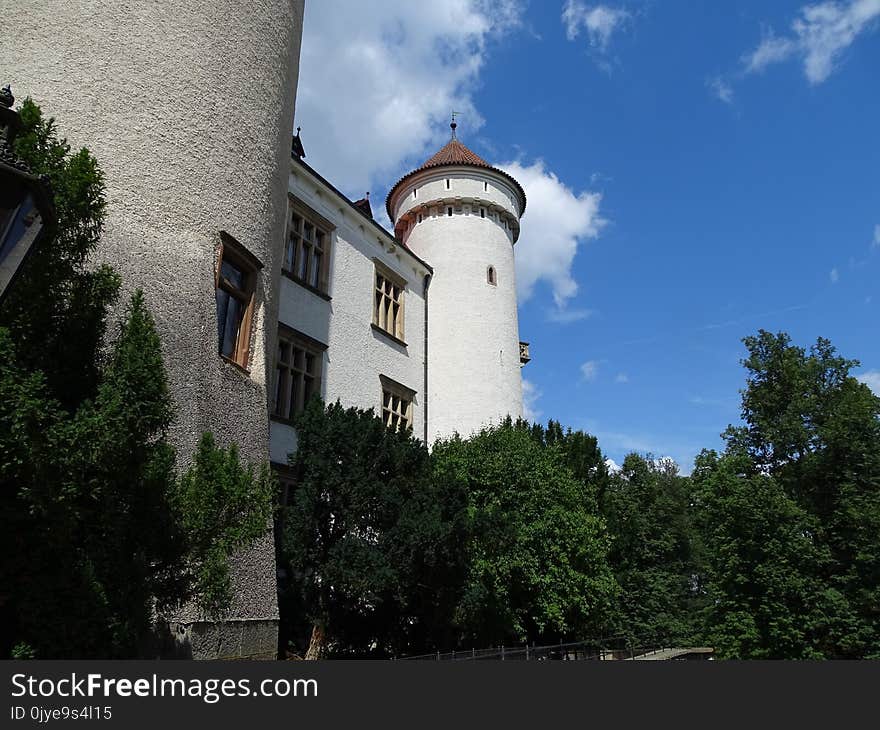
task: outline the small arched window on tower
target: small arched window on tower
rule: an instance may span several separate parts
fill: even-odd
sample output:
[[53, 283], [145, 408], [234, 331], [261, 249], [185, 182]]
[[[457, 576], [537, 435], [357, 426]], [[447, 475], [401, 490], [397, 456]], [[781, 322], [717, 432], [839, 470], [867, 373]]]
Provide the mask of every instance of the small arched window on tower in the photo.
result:
[[497, 275], [495, 267], [490, 265], [487, 269], [487, 283], [493, 286], [497, 286]]
[[451, 186], [450, 179], [447, 178], [445, 181], [446, 187], [446, 189], [450, 189]]
[[484, 182], [484, 192], [487, 192], [488, 190], [488, 183], [486, 182]]
[[447, 216], [451, 217], [453, 214], [453, 207], [449, 206], [448, 208], [447, 206]]
[[486, 210], [484, 207], [480, 207], [480, 214], [481, 218], [485, 218], [486, 216]]

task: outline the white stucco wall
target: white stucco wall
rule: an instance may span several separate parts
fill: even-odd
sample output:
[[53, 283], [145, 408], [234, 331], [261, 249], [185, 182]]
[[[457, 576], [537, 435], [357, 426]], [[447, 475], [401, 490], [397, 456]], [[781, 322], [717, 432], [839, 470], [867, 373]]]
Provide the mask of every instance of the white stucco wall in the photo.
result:
[[[187, 0], [183, 2], [95, 2], [91, 0], [0, 0], [0, 14], [9, 30], [0, 44], [0, 81], [11, 84], [18, 101], [30, 95], [57, 124], [74, 149], [87, 145], [106, 174], [107, 224], [93, 262], [113, 264], [124, 280], [120, 308], [134, 288], [141, 287], [157, 324], [177, 415], [170, 434], [185, 467], [203, 431], [212, 431], [220, 444], [238, 443], [242, 457], [258, 463], [268, 458], [267, 359], [276, 329], [279, 252], [287, 211], [286, 186], [302, 27], [303, 0]], [[223, 621], [206, 623], [191, 609], [180, 614], [194, 656], [276, 656], [278, 615], [273, 540], [270, 534], [233, 557], [233, 605]], [[219, 230], [226, 230], [265, 265], [260, 273], [248, 373], [224, 362], [218, 357], [214, 272]]]
[[[465, 436], [510, 414], [515, 418], [523, 415], [513, 245], [515, 238], [513, 220], [520, 216], [516, 194], [500, 175], [469, 168], [441, 168], [415, 175], [394, 201], [397, 222], [405, 215], [411, 222], [414, 213], [421, 210], [423, 219], [406, 230], [407, 246], [433, 266], [434, 274], [428, 294], [429, 305], [428, 328], [429, 337], [428, 416], [429, 443], [457, 432]], [[497, 286], [487, 283], [487, 267], [493, 266], [497, 274]], [[482, 219], [479, 207], [487, 207], [493, 215]], [[452, 205], [454, 214], [448, 217], [446, 207]]]
[[[484, 204], [500, 206], [518, 219], [522, 213], [519, 209], [518, 194], [504, 178], [489, 170], [483, 171], [479, 168], [450, 166], [430, 169], [409, 179], [395, 195], [392, 212], [396, 221], [409, 210], [416, 208], [429, 201], [444, 198], [451, 195], [466, 199], [481, 200]], [[446, 180], [450, 180], [450, 187], [446, 188]]]
[[[279, 295], [279, 322], [327, 345], [322, 382], [322, 395], [326, 402], [340, 401], [346, 407], [373, 408], [380, 415], [382, 390], [379, 374], [384, 375], [416, 392], [412, 410], [414, 435], [424, 438], [424, 279], [427, 269], [415, 258], [301, 165], [293, 161], [288, 189], [293, 196], [337, 227], [332, 234], [328, 301], [283, 275]], [[404, 312], [405, 347], [371, 328], [375, 269], [375, 258], [406, 281]], [[291, 426], [272, 420], [270, 450], [273, 462], [284, 463], [296, 446], [295, 431]]]

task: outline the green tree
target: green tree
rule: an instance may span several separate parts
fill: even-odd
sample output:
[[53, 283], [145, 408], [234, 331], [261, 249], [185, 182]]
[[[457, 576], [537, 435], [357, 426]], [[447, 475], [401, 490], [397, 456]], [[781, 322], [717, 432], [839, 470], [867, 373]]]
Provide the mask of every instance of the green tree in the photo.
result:
[[176, 482], [170, 500], [186, 542], [186, 565], [183, 573], [199, 605], [210, 615], [215, 615], [229, 605], [232, 597], [229, 561], [234, 552], [266, 534], [271, 518], [277, 482], [268, 465], [264, 463], [256, 474], [253, 465], [242, 465], [235, 443], [227, 449], [216, 446], [211, 433], [204, 433], [191, 466]]
[[[139, 291], [132, 298], [116, 337], [105, 343], [107, 311], [118, 295], [119, 279], [108, 266], [90, 270], [85, 265], [101, 234], [104, 212], [103, 180], [98, 165], [85, 149], [75, 154], [29, 99], [22, 107], [23, 132], [16, 141], [17, 153], [51, 182], [59, 217], [58, 233], [31, 256], [0, 310], [0, 556], [0, 652], [45, 658], [131, 657], [143, 652], [150, 638], [155, 611], [192, 599], [214, 606], [223, 599], [224, 564], [219, 557], [266, 529], [271, 502], [264, 481], [242, 479], [229, 454], [204, 444], [192, 470], [177, 484], [174, 468], [175, 454], [166, 437], [173, 414], [157, 332]], [[217, 460], [224, 462], [216, 483], [208, 485], [198, 469]]]
[[176, 571], [186, 548], [167, 500], [173, 480], [173, 451], [163, 437], [172, 413], [154, 329], [139, 294], [133, 300], [93, 397], [70, 413], [53, 397], [43, 372], [31, 372], [16, 361], [16, 351], [4, 329], [0, 355], [0, 482], [9, 529], [2, 533], [16, 548], [3, 550], [3, 584], [12, 587], [11, 601], [13, 638], [33, 646], [38, 656], [134, 656], [149, 633], [154, 598], [175, 598]]
[[486, 430], [466, 440], [456, 437], [436, 444], [432, 453], [434, 482], [465, 491], [468, 496], [468, 538], [465, 548], [468, 571], [456, 617], [464, 641], [479, 645], [530, 641], [535, 642], [596, 635], [606, 628], [617, 587], [607, 562], [608, 538], [588, 489], [570, 473], [560, 449], [543, 446], [534, 429], [508, 423]]
[[[723, 510], [731, 526], [724, 540], [712, 528], [705, 537], [713, 590], [733, 598], [732, 586], [738, 586], [742, 594], [738, 616], [758, 627], [771, 621], [778, 634], [771, 636], [763, 629], [752, 632], [753, 644], [737, 649], [737, 655], [825, 656], [832, 659], [876, 656], [880, 650], [880, 459], [880, 400], [849, 373], [859, 363], [840, 357], [829, 341], [821, 338], [808, 350], [793, 345], [785, 333], [773, 334], [763, 331], [744, 340], [749, 354], [743, 362], [749, 373], [742, 403], [743, 425], [726, 430], [727, 450], [723, 459], [704, 461], [701, 479], [709, 526], [713, 506]], [[748, 580], [758, 580], [757, 573], [776, 582], [780, 597], [775, 608], [748, 598]], [[724, 551], [747, 554], [748, 579], [739, 579]], [[767, 523], [765, 536], [751, 534], [747, 528], [759, 520]], [[712, 489], [733, 495], [730, 502], [713, 502]], [[797, 607], [802, 604], [808, 606], [807, 616]], [[760, 493], [763, 503], [748, 498]], [[756, 549], [763, 538], [765, 552]], [[713, 626], [719, 627], [717, 611]]]
[[609, 482], [608, 468], [596, 437], [581, 431], [574, 431], [570, 428], [564, 429], [558, 421], [550, 420], [545, 428], [539, 424], [528, 426], [523, 422], [518, 423], [518, 427], [528, 427], [537, 442], [549, 448], [558, 449], [565, 464], [582, 484], [592, 509], [597, 507], [601, 508]]
[[94, 252], [103, 230], [106, 204], [103, 175], [95, 158], [85, 149], [72, 153], [66, 139], [59, 138], [54, 119], [45, 119], [37, 105], [27, 98], [20, 108], [22, 127], [15, 140], [14, 151], [35, 174], [45, 176], [50, 186], [58, 219], [57, 232], [51, 241], [46, 241], [33, 252], [0, 308], [0, 327], [6, 328], [15, 347], [17, 361], [26, 369], [42, 373], [49, 391], [66, 410], [74, 410], [83, 399], [95, 397], [101, 363], [96, 356], [105, 333], [108, 308], [117, 301], [120, 282], [118, 275], [107, 265], [91, 269], [84, 264]]
[[693, 475], [700, 507], [700, 524], [707, 547], [705, 567], [709, 601], [706, 609], [707, 639], [722, 658], [755, 659], [800, 659], [821, 658], [820, 643], [824, 609], [837, 613], [840, 597], [825, 592], [814, 571], [823, 557], [813, 538], [815, 521], [785, 494], [773, 477], [758, 473], [746, 455], [728, 454], [720, 457], [714, 452], [704, 452], [698, 457]]
[[668, 645], [685, 645], [694, 641], [695, 627], [693, 617], [701, 599], [690, 480], [679, 475], [677, 466], [669, 460], [658, 461], [631, 453], [625, 459], [619, 472], [611, 477], [603, 502], [603, 511], [612, 541], [609, 559], [622, 590], [617, 606], [617, 631], [637, 643], [658, 642]]
[[442, 607], [446, 581], [454, 573], [449, 536], [451, 522], [444, 513], [451, 502], [430, 489], [428, 450], [408, 431], [389, 431], [371, 410], [345, 409], [337, 403], [325, 407], [315, 398], [297, 420], [298, 448], [291, 462], [296, 488], [282, 518], [283, 532], [279, 563], [288, 575], [282, 586], [283, 641], [297, 641], [305, 625], [311, 628], [306, 657], [384, 655], [406, 651], [411, 636], [428, 634], [444, 621], [431, 607], [432, 587], [439, 590], [433, 597]]

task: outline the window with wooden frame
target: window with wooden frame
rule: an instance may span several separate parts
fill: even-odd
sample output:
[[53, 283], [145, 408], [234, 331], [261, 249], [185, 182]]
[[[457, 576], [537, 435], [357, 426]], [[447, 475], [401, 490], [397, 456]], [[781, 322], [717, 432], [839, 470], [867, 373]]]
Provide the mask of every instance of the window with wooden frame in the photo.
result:
[[272, 406], [272, 416], [284, 420], [291, 420], [302, 411], [311, 398], [316, 395], [320, 396], [323, 370], [323, 356], [326, 346], [309, 337], [284, 326], [279, 327]]
[[401, 430], [412, 429], [412, 410], [415, 391], [383, 375], [379, 375], [382, 386], [382, 407], [381, 412], [383, 422], [387, 428], [394, 430]]
[[218, 337], [218, 353], [225, 359], [243, 368], [248, 368], [250, 349], [251, 329], [258, 272], [263, 267], [259, 261], [228, 233], [220, 231], [220, 248], [215, 271], [216, 304]]
[[373, 311], [373, 323], [376, 327], [402, 342], [404, 341], [404, 303], [405, 281], [378, 261], [374, 260], [375, 271]]
[[288, 230], [288, 236], [282, 262], [282, 271], [290, 277], [306, 286], [325, 294], [328, 292], [328, 278], [331, 236], [334, 226], [299, 201], [291, 199]]

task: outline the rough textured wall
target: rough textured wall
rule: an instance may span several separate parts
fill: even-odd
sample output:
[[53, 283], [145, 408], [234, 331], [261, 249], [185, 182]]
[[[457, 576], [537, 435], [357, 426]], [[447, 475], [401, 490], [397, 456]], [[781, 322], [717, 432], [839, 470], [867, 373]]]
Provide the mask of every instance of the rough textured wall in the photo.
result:
[[[466, 436], [490, 423], [499, 421], [509, 414], [515, 418], [523, 414], [512, 232], [498, 221], [498, 209], [511, 216], [519, 217], [515, 194], [500, 176], [476, 170], [432, 171], [415, 177], [396, 205], [396, 219], [410, 209], [430, 202], [422, 220], [408, 233], [407, 246], [432, 266], [434, 274], [429, 290], [428, 408], [429, 442], [456, 432]], [[479, 206], [494, 206], [495, 217], [480, 218]], [[487, 267], [493, 266], [497, 274], [497, 286], [487, 283]], [[446, 206], [453, 205], [453, 216], [447, 216]], [[416, 197], [412, 195], [413, 186], [419, 188]]]
[[[185, 466], [202, 432], [210, 429], [221, 443], [238, 442], [244, 457], [257, 461], [268, 457], [267, 372], [266, 352], [271, 352], [276, 329], [279, 250], [285, 219], [289, 152], [302, 26], [303, 0], [200, 0], [149, 2], [95, 2], [91, 0], [0, 0], [0, 14], [10, 29], [0, 47], [0, 73], [19, 99], [30, 96], [55, 118], [73, 147], [89, 146], [107, 175], [108, 219], [97, 260], [112, 263], [122, 275], [126, 292], [142, 287], [162, 335], [165, 361], [178, 410], [172, 436]], [[278, 629], [274, 553], [271, 534], [234, 558], [235, 601], [224, 625], [205, 624], [192, 610], [181, 616], [180, 638], [191, 645], [194, 656], [274, 655], [276, 648], [268, 638]], [[263, 262], [248, 374], [218, 358], [214, 277], [215, 251], [219, 230], [226, 230]]]
[[[413, 406], [413, 433], [421, 438], [424, 432], [424, 312], [423, 283], [426, 269], [406, 251], [395, 245], [391, 237], [384, 234], [306, 171], [294, 168], [297, 173], [290, 176], [290, 193], [336, 226], [333, 234], [329, 277], [331, 302], [323, 299], [286, 277], [282, 277], [279, 299], [279, 321], [329, 346], [325, 354], [322, 394], [326, 402], [339, 401], [347, 407], [373, 408], [381, 414], [381, 386], [379, 375], [384, 375], [416, 391]], [[374, 285], [374, 258], [405, 279], [404, 328], [406, 348], [371, 328]], [[294, 428], [274, 420], [271, 424], [271, 452], [273, 461], [287, 463], [286, 455], [296, 449]]]

